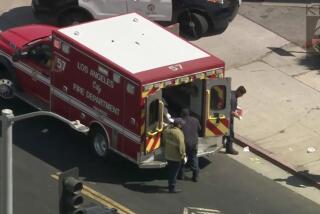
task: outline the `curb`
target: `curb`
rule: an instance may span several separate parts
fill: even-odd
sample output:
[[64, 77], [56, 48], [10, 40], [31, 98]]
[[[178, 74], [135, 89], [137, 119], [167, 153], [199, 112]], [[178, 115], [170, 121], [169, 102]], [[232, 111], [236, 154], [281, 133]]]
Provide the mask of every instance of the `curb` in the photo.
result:
[[259, 156], [265, 159], [273, 164], [290, 173], [294, 175], [294, 176], [298, 176], [309, 183], [313, 185], [315, 188], [320, 189], [320, 181], [318, 181], [312, 177], [313, 176], [307, 173], [302, 171], [298, 171], [295, 166], [279, 158], [273, 153], [264, 149], [261, 147], [255, 144], [251, 141], [235, 133], [235, 143], [242, 147], [249, 147], [250, 151]]

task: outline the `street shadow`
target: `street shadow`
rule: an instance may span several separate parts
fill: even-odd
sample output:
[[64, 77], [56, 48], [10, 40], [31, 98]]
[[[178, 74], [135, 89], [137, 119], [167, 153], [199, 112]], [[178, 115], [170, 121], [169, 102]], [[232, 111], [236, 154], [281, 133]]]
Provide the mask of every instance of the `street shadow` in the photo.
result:
[[308, 169], [303, 171], [300, 171], [298, 172], [294, 175], [292, 175], [285, 179], [274, 179], [274, 181], [280, 182], [284, 182], [289, 185], [302, 188], [310, 187], [314, 187], [315, 185], [315, 183], [320, 183], [320, 175], [310, 174]]
[[126, 188], [131, 190], [131, 191], [147, 193], [168, 193], [168, 187], [166, 186], [150, 185], [143, 183], [127, 183], [123, 185]]
[[40, 23], [44, 23], [36, 18], [33, 14], [30, 6], [25, 6], [21, 7], [17, 7], [3, 13], [0, 17], [0, 30], [3, 31], [13, 27], [21, 26], [31, 24]]
[[300, 58], [298, 63], [306, 67], [311, 70], [315, 70], [319, 71], [318, 73], [320, 74], [320, 54], [318, 53], [306, 50], [304, 52], [290, 51], [286, 50], [282, 48], [276, 47], [268, 47], [271, 51], [279, 55], [280, 56], [295, 57], [294, 53], [300, 53], [304, 54], [304, 57]]
[[[168, 193], [168, 189], [167, 185], [163, 186], [162, 184], [161, 186], [159, 185], [149, 184], [145, 182], [128, 182], [122, 185], [125, 187], [133, 191], [147, 193]], [[187, 182], [193, 182], [192, 176], [192, 172], [188, 166], [186, 165], [184, 178], [183, 180]], [[210, 160], [203, 157], [200, 157], [199, 160], [199, 166], [200, 170], [203, 169], [211, 163], [211, 161]], [[162, 180], [167, 180], [167, 172], [165, 168], [162, 173], [160, 178], [163, 177]], [[157, 178], [154, 179], [157, 180]]]
[[288, 56], [293, 57], [296, 55], [294, 55], [289, 51], [286, 50], [282, 48], [276, 47], [268, 47], [268, 49], [269, 49], [273, 52], [279, 55], [280, 56]]
[[303, 65], [307, 67], [311, 70], [318, 70], [318, 74], [320, 74], [320, 54], [316, 53], [308, 53], [304, 56], [306, 57], [301, 58], [299, 62], [300, 65]]

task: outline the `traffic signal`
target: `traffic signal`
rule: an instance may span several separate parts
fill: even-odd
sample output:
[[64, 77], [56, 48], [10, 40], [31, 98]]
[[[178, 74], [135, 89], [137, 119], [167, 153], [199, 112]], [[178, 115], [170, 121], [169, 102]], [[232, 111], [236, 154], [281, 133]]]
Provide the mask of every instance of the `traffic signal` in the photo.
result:
[[59, 177], [59, 214], [84, 214], [84, 210], [82, 207], [84, 199], [83, 198], [81, 194], [80, 194], [83, 187], [83, 186], [82, 182], [78, 179], [79, 172], [78, 168], [74, 168], [72, 169], [67, 171], [60, 174]]

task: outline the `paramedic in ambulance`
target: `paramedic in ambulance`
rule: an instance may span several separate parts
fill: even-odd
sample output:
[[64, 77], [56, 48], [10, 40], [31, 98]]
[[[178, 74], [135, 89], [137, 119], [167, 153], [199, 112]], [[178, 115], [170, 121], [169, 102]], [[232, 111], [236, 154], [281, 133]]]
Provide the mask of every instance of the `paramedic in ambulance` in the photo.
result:
[[163, 139], [165, 150], [165, 157], [167, 161], [168, 177], [168, 185], [169, 193], [176, 193], [181, 192], [181, 190], [176, 188], [176, 184], [177, 176], [182, 165], [185, 157], [186, 157], [185, 150], [184, 136], [182, 131], [181, 128], [184, 124], [184, 121], [180, 118], [178, 118], [174, 120], [174, 122], [169, 124], [167, 128], [163, 131]]
[[[195, 183], [196, 182], [198, 181], [199, 169], [198, 159], [197, 155], [198, 151], [198, 139], [199, 135], [198, 134], [201, 130], [201, 126], [199, 121], [196, 117], [190, 116], [190, 112], [189, 109], [185, 108], [181, 110], [181, 116], [185, 123], [182, 128], [182, 130], [184, 134], [186, 151], [187, 159], [188, 160], [186, 164], [191, 170], [193, 173], [192, 179]], [[184, 180], [184, 176], [185, 166], [182, 166], [179, 173], [178, 178], [179, 179]]]
[[231, 98], [230, 102], [231, 106], [230, 125], [230, 135], [226, 137], [226, 153], [232, 154], [233, 155], [237, 155], [238, 153], [238, 151], [234, 150], [233, 146], [234, 138], [234, 117], [240, 119], [239, 115], [236, 112], [236, 111], [238, 104], [238, 98], [242, 97], [246, 92], [246, 90], [244, 86], [239, 86], [235, 91], [231, 91]]

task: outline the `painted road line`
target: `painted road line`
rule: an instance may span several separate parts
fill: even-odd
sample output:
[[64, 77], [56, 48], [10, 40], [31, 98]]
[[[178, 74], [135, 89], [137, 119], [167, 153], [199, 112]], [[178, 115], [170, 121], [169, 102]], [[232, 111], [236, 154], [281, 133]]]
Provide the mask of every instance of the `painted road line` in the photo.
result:
[[[132, 211], [119, 203], [104, 195], [100, 193], [85, 185], [83, 185], [83, 190], [80, 192], [84, 195], [100, 203], [105, 206], [110, 207], [108, 208], [113, 208], [117, 209], [120, 214], [134, 214], [136, 213]], [[52, 178], [58, 181], [59, 179], [58, 175], [52, 174], [54, 175], [51, 175]], [[58, 172], [57, 174], [59, 174]]]

